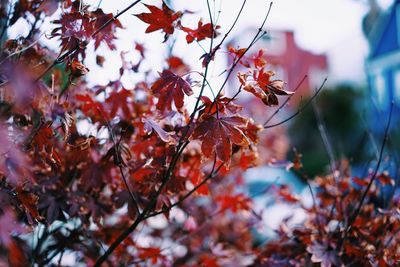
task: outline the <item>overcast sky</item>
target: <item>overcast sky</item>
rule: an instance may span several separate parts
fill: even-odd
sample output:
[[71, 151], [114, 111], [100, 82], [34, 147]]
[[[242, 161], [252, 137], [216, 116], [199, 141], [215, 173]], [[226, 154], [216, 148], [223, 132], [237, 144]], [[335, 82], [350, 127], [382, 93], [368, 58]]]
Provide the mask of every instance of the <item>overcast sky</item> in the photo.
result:
[[[334, 82], [341, 81], [351, 81], [359, 83], [364, 83], [364, 60], [368, 53], [368, 46], [362, 34], [361, 27], [361, 21], [368, 9], [364, 0], [277, 0], [273, 2], [273, 6], [270, 16], [266, 25], [266, 29], [273, 29], [294, 30], [296, 40], [299, 46], [315, 53], [326, 53], [329, 58], [330, 75], [329, 79]], [[252, 26], [257, 27], [262, 19], [269, 4], [267, 0], [248, 0], [243, 14], [233, 35], [239, 35], [242, 30]], [[215, 2], [217, 12], [221, 10], [219, 24], [226, 28], [231, 24], [242, 2], [241, 0], [224, 0]], [[207, 18], [205, 0], [173, 0], [173, 6], [177, 9], [186, 8], [199, 12], [198, 15]], [[118, 1], [104, 0], [101, 6], [110, 11], [120, 10], [131, 1]], [[145, 25], [129, 14], [122, 19], [128, 29], [144, 29]], [[390, 6], [393, 0], [383, 0], [378, 1], [384, 9]], [[149, 40], [157, 41], [157, 36], [161, 39], [161, 34], [153, 34]], [[142, 12], [143, 7], [135, 8], [134, 13]], [[196, 22], [193, 20], [186, 22], [194, 27]], [[153, 0], [146, 3], [157, 4], [159, 0]], [[181, 53], [183, 49], [178, 49]]]
[[[361, 32], [361, 21], [368, 9], [366, 5], [367, 0], [275, 0], [265, 30], [271, 29], [294, 30], [297, 43], [302, 48], [317, 53], [324, 53], [328, 55], [330, 71], [328, 79], [332, 82], [352, 81], [361, 84], [365, 82], [364, 71], [364, 60], [368, 53], [368, 46]], [[166, 52], [159, 48], [164, 36], [159, 32], [144, 35], [145, 24], [132, 15], [147, 11], [143, 5], [138, 5], [119, 18], [126, 29], [119, 32], [118, 49], [125, 51], [132, 51], [134, 40], [145, 43], [149, 51], [148, 56], [149, 62], [147, 66], [159, 71], [163, 69], [159, 58]], [[263, 0], [247, 0], [246, 7], [232, 35], [239, 36], [244, 29], [251, 27], [258, 27], [271, 1]], [[88, 58], [86, 63], [95, 67], [88, 77], [104, 83], [109, 79], [118, 78], [118, 70], [120, 63], [118, 54], [112, 54], [104, 48], [103, 53], [106, 57], [105, 68], [101, 69], [95, 66], [94, 57]], [[188, 26], [195, 27], [200, 16], [207, 20], [206, 0], [172, 0], [173, 8], [177, 10], [188, 9], [197, 13], [189, 16], [184, 21]], [[218, 22], [222, 27], [221, 32], [226, 31], [234, 19], [243, 0], [215, 0], [215, 11], [222, 10]], [[177, 44], [174, 53], [182, 56], [190, 63], [199, 65], [198, 55], [202, 54], [200, 48], [192, 44], [189, 51], [188, 46], [185, 42], [183, 36], [178, 36], [183, 42]], [[101, 7], [107, 12], [113, 12], [114, 14], [130, 4], [133, 0], [102, 0]], [[10, 36], [21, 34], [30, 28], [22, 23], [13, 30]], [[380, 0], [379, 2], [384, 9], [390, 6], [393, 0]], [[222, 65], [217, 65], [211, 75], [217, 76], [221, 71]], [[161, 0], [150, 0], [142, 2], [150, 4], [159, 5]], [[83, 2], [97, 6], [100, 0], [87, 0]], [[136, 81], [135, 77], [130, 77], [132, 84]], [[214, 0], [210, 0], [213, 7]]]

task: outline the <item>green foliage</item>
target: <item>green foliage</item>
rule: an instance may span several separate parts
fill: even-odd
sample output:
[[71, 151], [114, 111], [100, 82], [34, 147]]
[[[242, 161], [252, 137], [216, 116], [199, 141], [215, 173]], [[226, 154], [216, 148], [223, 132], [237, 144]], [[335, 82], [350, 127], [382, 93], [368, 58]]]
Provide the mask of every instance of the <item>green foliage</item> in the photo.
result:
[[[347, 85], [341, 85], [336, 88], [328, 89], [324, 89], [318, 97], [316, 102], [321, 112], [322, 119], [329, 142], [333, 149], [335, 158], [347, 157], [354, 162], [360, 162], [363, 158], [363, 151], [362, 145], [365, 140], [364, 136], [366, 129], [361, 120], [361, 103], [363, 100], [362, 90], [357, 89]], [[329, 157], [319, 130], [317, 117], [314, 109], [311, 107], [306, 109], [292, 121], [289, 130], [289, 134], [292, 146], [296, 148], [299, 152], [303, 154], [303, 162], [306, 173], [313, 175], [323, 172], [329, 164]]]

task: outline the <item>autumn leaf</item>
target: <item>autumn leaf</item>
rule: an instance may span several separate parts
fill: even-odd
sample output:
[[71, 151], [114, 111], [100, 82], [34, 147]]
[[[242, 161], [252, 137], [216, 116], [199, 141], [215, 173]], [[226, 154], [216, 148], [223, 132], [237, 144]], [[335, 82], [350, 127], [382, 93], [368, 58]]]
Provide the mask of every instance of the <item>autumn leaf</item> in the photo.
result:
[[39, 214], [37, 205], [38, 203], [38, 196], [30, 192], [28, 192], [24, 190], [20, 186], [16, 188], [17, 193], [17, 197], [26, 211], [31, 216], [36, 220], [40, 221], [44, 219], [40, 214]]
[[128, 119], [132, 117], [132, 114], [130, 109], [128, 105], [130, 104], [129, 98], [132, 97], [132, 91], [124, 88], [123, 88], [117, 92], [113, 91], [110, 95], [106, 100], [106, 103], [110, 104], [111, 106], [110, 116], [112, 117], [116, 116], [119, 110], [122, 110], [124, 117]]
[[[113, 22], [107, 26], [101, 31], [97, 31], [94, 37], [95, 41], [95, 51], [99, 46], [103, 41], [111, 50], [115, 50], [116, 48], [114, 41], [116, 38], [114, 34], [117, 28], [123, 29], [121, 22], [117, 19], [116, 19], [112, 13], [104, 13], [102, 9], [98, 9], [90, 13], [91, 17], [91, 22], [94, 31], [95, 31], [105, 25], [111, 18]], [[95, 32], [89, 32], [92, 34]]]
[[229, 114], [236, 114], [244, 108], [234, 103], [232, 98], [226, 97], [219, 95], [214, 101], [210, 101], [212, 100], [206, 96], [201, 96], [200, 99], [203, 103], [204, 107], [200, 113], [201, 114], [207, 113], [211, 115], [216, 114], [218, 109], [218, 113]]
[[176, 133], [172, 132], [168, 132], [161, 128], [157, 123], [150, 119], [143, 119], [144, 123], [144, 128], [145, 132], [150, 133], [153, 131], [157, 133], [161, 140], [165, 142], [166, 143], [172, 143], [172, 144], [176, 143], [176, 141], [173, 136]]
[[197, 29], [191, 29], [187, 27], [181, 27], [182, 30], [187, 33], [186, 39], [187, 43], [192, 43], [194, 40], [199, 41], [203, 40], [207, 38], [213, 38], [217, 37], [218, 34], [216, 30], [220, 28], [219, 24], [213, 30], [213, 25], [210, 23], [202, 24], [204, 23], [200, 20], [198, 23], [198, 25]]
[[11, 267], [22, 267], [29, 266], [29, 263], [24, 251], [19, 242], [15, 240], [13, 240], [8, 247], [8, 258], [10, 266]]
[[313, 244], [308, 247], [307, 251], [312, 254], [311, 261], [315, 263], [320, 263], [321, 267], [341, 266], [340, 261], [340, 259], [336, 250], [330, 247], [330, 245], [325, 242], [324, 243], [318, 242], [313, 242]]
[[151, 13], [143, 13], [135, 15], [145, 23], [149, 24], [145, 32], [148, 33], [160, 30], [164, 31], [167, 34], [173, 34], [174, 30], [174, 22], [181, 17], [182, 13], [173, 11], [167, 6], [165, 2], [162, 3], [162, 9], [152, 5], [143, 4], [148, 8]]
[[247, 50], [247, 48], [239, 48], [237, 49], [231, 46], [228, 47], [228, 52], [234, 55], [235, 55], [236, 58], [243, 57]]
[[290, 203], [298, 203], [300, 199], [299, 197], [291, 193], [291, 192], [290, 188], [286, 185], [281, 185], [278, 190], [277, 192], [280, 198], [282, 198], [283, 201]]
[[143, 260], [150, 260], [151, 264], [156, 264], [160, 261], [164, 261], [166, 258], [165, 256], [161, 254], [161, 249], [159, 248], [153, 247], [143, 248], [145, 247], [141, 247], [137, 249], [139, 249], [139, 253], [138, 257]]
[[45, 148], [52, 147], [52, 143], [51, 140], [54, 134], [52, 129], [51, 126], [51, 122], [47, 122], [39, 128], [33, 139], [34, 142], [37, 146], [39, 150], [44, 150]]
[[216, 198], [216, 202], [220, 204], [221, 210], [230, 210], [234, 213], [236, 213], [239, 211], [246, 211], [250, 209], [250, 200], [243, 194], [238, 194], [236, 195], [223, 195], [219, 196]]
[[190, 84], [184, 79], [168, 70], [164, 70], [160, 75], [160, 78], [152, 85], [151, 90], [158, 98], [157, 108], [162, 111], [168, 110], [172, 110], [172, 100], [179, 112], [180, 112], [184, 104], [184, 93], [188, 96], [193, 94]]
[[84, 114], [90, 117], [92, 115], [102, 116], [103, 113], [104, 115], [103, 107], [100, 103], [92, 99], [92, 97], [87, 94], [84, 95], [80, 94], [75, 95], [76, 99], [82, 102], [84, 102], [84, 104], [80, 106], [80, 108]]
[[89, 71], [89, 69], [82, 64], [82, 63], [77, 60], [73, 60], [70, 64], [69, 67], [71, 72], [71, 76], [74, 77], [80, 77], [87, 74]]
[[251, 93], [258, 98], [262, 100], [265, 105], [270, 106], [278, 105], [279, 104], [278, 100], [277, 95], [290, 95], [294, 93], [283, 89], [285, 83], [281, 80], [270, 80], [276, 74], [272, 71], [265, 71], [262, 67], [262, 69], [254, 71], [252, 76], [253, 80], [248, 82], [249, 74], [245, 73], [246, 74], [240, 73], [238, 75], [239, 80], [242, 85], [244, 90]]
[[248, 139], [240, 128], [241, 127], [247, 127], [247, 121], [245, 118], [238, 116], [216, 118], [209, 115], [202, 116], [202, 120], [195, 129], [192, 136], [192, 139], [197, 139], [202, 142], [201, 149], [204, 155], [209, 158], [213, 156], [215, 151], [217, 158], [229, 165], [232, 152], [232, 144], [243, 146], [249, 145], [249, 141]]

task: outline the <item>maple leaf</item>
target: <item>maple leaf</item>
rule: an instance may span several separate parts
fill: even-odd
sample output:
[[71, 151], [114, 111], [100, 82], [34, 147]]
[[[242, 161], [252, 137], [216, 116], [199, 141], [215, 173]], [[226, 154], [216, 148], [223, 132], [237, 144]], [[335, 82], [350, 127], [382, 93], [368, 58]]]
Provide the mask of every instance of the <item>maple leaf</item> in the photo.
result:
[[168, 132], [163, 129], [155, 122], [149, 119], [143, 119], [144, 123], [144, 131], [148, 133], [151, 133], [154, 129], [154, 132], [156, 132], [160, 138], [160, 139], [166, 143], [172, 143], [172, 144], [176, 143], [176, 140], [173, 138], [174, 132]]
[[34, 142], [37, 146], [39, 150], [44, 150], [45, 148], [52, 147], [52, 143], [51, 140], [54, 134], [52, 129], [51, 126], [52, 122], [48, 122], [43, 125], [42, 125], [38, 131], [35, 135], [33, 139]]
[[[39, 213], [37, 207], [39, 197], [36, 195], [32, 193], [26, 191], [21, 187], [20, 186], [16, 188], [17, 193], [17, 197], [26, 211], [31, 216], [35, 219], [39, 221], [43, 220], [44, 219]], [[30, 219], [30, 223], [32, 223], [31, 221]]]
[[114, 21], [108, 25], [102, 30], [97, 32], [95, 36], [95, 50], [100, 46], [101, 42], [105, 42], [109, 49], [114, 50], [116, 49], [114, 42], [116, 38], [114, 34], [116, 28], [123, 28], [121, 23], [118, 19], [114, 18], [112, 13], [105, 14], [102, 9], [98, 9], [90, 13], [91, 17], [91, 21], [93, 29], [98, 29], [105, 24], [111, 19]]
[[213, 38], [217, 37], [218, 33], [219, 32], [215, 31], [221, 27], [218, 24], [213, 31], [213, 27], [211, 23], [207, 23], [203, 25], [203, 23], [201, 20], [198, 23], [198, 25], [197, 29], [191, 29], [187, 27], [181, 27], [182, 30], [187, 33], [186, 39], [187, 43], [192, 43], [194, 40], [199, 41], [203, 40], [207, 38]]
[[148, 8], [151, 13], [143, 13], [135, 15], [145, 23], [149, 24], [145, 32], [148, 33], [160, 30], [164, 31], [167, 34], [173, 34], [174, 30], [174, 22], [182, 16], [182, 12], [175, 12], [168, 7], [164, 1], [161, 9], [155, 6], [151, 5], [143, 4]]
[[157, 104], [157, 108], [162, 111], [166, 110], [164, 109], [171, 110], [172, 108], [172, 100], [179, 112], [181, 110], [184, 103], [184, 93], [188, 96], [193, 94], [190, 84], [184, 79], [168, 70], [164, 70], [160, 75], [160, 78], [152, 85], [151, 90], [159, 99]]
[[228, 49], [229, 53], [236, 55], [234, 56], [238, 58], [240, 57], [243, 57], [247, 50], [247, 48], [239, 48], [237, 49], [231, 46], [229, 46]]
[[86, 42], [90, 40], [91, 34], [94, 30], [93, 28], [94, 24], [90, 22], [92, 19], [87, 10], [87, 6], [83, 6], [79, 11], [75, 9], [71, 10], [71, 12], [63, 12], [60, 18], [56, 20], [52, 21], [52, 23], [61, 25], [52, 30], [49, 38], [60, 37], [62, 46], [62, 51], [66, 51], [76, 49], [76, 47], [79, 47], [77, 51], [73, 53], [74, 59], [80, 53], [84, 54], [84, 50], [79, 46], [82, 42]]
[[87, 94], [83, 95], [79, 94], [75, 95], [76, 99], [82, 102], [84, 102], [84, 104], [80, 106], [80, 108], [85, 115], [90, 117], [91, 115], [98, 116], [102, 116], [104, 113], [103, 106], [98, 102], [94, 100]]
[[338, 253], [335, 249], [331, 248], [329, 244], [325, 243], [315, 242], [313, 242], [313, 244], [307, 247], [307, 251], [312, 254], [311, 261], [315, 263], [320, 263], [322, 267], [341, 266], [340, 264], [340, 260], [338, 254]]
[[89, 69], [82, 64], [82, 63], [77, 60], [74, 60], [68, 65], [71, 72], [71, 76], [74, 77], [80, 77], [86, 75], [89, 71]]
[[250, 208], [250, 200], [245, 195], [241, 194], [230, 196], [232, 195], [223, 195], [216, 197], [216, 201], [220, 204], [221, 210], [230, 210], [234, 213], [236, 213], [239, 211], [245, 210], [249, 210]]
[[249, 75], [247, 74], [239, 73], [238, 76], [240, 82], [243, 86], [243, 89], [251, 93], [258, 98], [262, 100], [265, 105], [270, 106], [278, 105], [279, 104], [278, 100], [277, 95], [290, 95], [294, 93], [294, 92], [287, 91], [283, 89], [285, 83], [281, 80], [272, 80], [270, 78], [276, 74], [272, 71], [265, 71], [263, 68], [257, 71], [254, 71], [253, 76], [254, 81], [250, 82], [247, 81]]
[[240, 158], [239, 165], [243, 170], [245, 170], [252, 167], [257, 166], [259, 159], [258, 152], [256, 151], [249, 151], [251, 152], [243, 153], [242, 154]]
[[202, 120], [194, 130], [192, 135], [192, 139], [198, 139], [202, 141], [201, 150], [206, 157], [212, 157], [215, 151], [217, 158], [224, 162], [228, 165], [232, 154], [232, 144], [243, 146], [249, 145], [249, 141], [248, 139], [240, 128], [241, 127], [247, 127], [247, 120], [244, 118], [239, 116], [223, 117], [217, 118], [206, 114], [202, 116]]
[[263, 56], [264, 54], [263, 50], [261, 48], [257, 54], [253, 56], [252, 61], [253, 59], [253, 63], [256, 68], [263, 68], [267, 63]]
[[106, 100], [106, 103], [112, 104], [111, 105], [110, 117], [114, 117], [120, 109], [122, 110], [123, 114], [125, 117], [127, 119], [132, 117], [132, 114], [130, 109], [128, 105], [129, 103], [129, 98], [132, 97], [132, 91], [122, 88], [121, 90], [117, 92], [113, 91], [110, 95]]
[[243, 109], [242, 108], [242, 107], [233, 103], [233, 99], [231, 98], [220, 95], [213, 101], [209, 98], [205, 96], [201, 96], [200, 99], [203, 103], [204, 107], [200, 114], [207, 113], [211, 115], [217, 113], [217, 108], [219, 113], [228, 114], [236, 114]]
[[138, 257], [143, 260], [150, 260], [153, 265], [158, 263], [159, 261], [163, 261], [166, 259], [165, 255], [161, 254], [161, 250], [160, 248], [152, 247], [145, 248], [143, 247], [138, 247], [139, 251]]

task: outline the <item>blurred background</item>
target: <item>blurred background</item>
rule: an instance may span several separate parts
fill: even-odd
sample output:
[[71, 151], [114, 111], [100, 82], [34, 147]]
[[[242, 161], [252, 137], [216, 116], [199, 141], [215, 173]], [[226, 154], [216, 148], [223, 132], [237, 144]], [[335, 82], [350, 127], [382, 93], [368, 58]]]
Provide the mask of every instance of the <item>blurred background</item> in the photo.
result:
[[[364, 176], [377, 160], [392, 102], [394, 103], [392, 119], [383, 167], [398, 181], [398, 153], [400, 146], [399, 110], [400, 96], [400, 1], [386, 0], [279, 0], [274, 2], [265, 27], [267, 33], [253, 48], [253, 54], [263, 48], [265, 58], [279, 79], [286, 81], [287, 90], [297, 90], [295, 95], [267, 125], [281, 122], [293, 114], [300, 113], [286, 123], [266, 130], [261, 141], [266, 150], [259, 151], [265, 166], [247, 172], [247, 189], [251, 195], [257, 194], [257, 188], [264, 188], [270, 184], [290, 185], [299, 195], [306, 187], [305, 179], [328, 173], [341, 161], [348, 161], [354, 175]], [[117, 47], [128, 61], [137, 62], [141, 58], [134, 50], [135, 43], [146, 44], [146, 61], [140, 66], [141, 70], [124, 76], [122, 82], [128, 88], [144, 78], [143, 71], [150, 71], [154, 77], [165, 67], [162, 58], [172, 55], [180, 57], [194, 69], [201, 70], [201, 59], [189, 55], [204, 55], [203, 46], [194, 44], [190, 46], [190, 51], [183, 35], [176, 34], [175, 42], [171, 37], [168, 46], [163, 45], [164, 38], [162, 34], [144, 34], [147, 26], [132, 15], [146, 12], [146, 8], [142, 5], [119, 19], [125, 28], [118, 33]], [[247, 47], [261, 23], [270, 3], [264, 0], [248, 0], [237, 25], [230, 35], [228, 47]], [[123, 64], [121, 54], [102, 47], [96, 53], [106, 58], [102, 68], [96, 65], [96, 57], [88, 56], [86, 64], [91, 70], [87, 76], [89, 82], [104, 84], [119, 77], [119, 67]], [[221, 27], [220, 32], [227, 32], [242, 4], [241, 0], [211, 1], [214, 18]], [[260, 101], [249, 96], [245, 96], [240, 99], [259, 123], [263, 123], [280, 108], [266, 108]], [[229, 57], [225, 46], [218, 54], [211, 68], [210, 84], [219, 84], [225, 77], [224, 73], [229, 67]], [[107, 12], [117, 13], [132, 2], [129, 0], [86, 0], [85, 3], [103, 8]], [[209, 21], [205, 1], [190, 1], [190, 11], [196, 13], [183, 23], [194, 29], [200, 16]], [[304, 172], [307, 176], [268, 164], [299, 158], [300, 153]], [[28, 35], [30, 20], [21, 19], [6, 34], [10, 39]], [[166, 1], [174, 10], [188, 9], [188, 0], [170, 0]], [[37, 38], [51, 48], [57, 48], [57, 40], [47, 38], [49, 32], [45, 30]], [[236, 92], [238, 81], [233, 76], [225, 93], [230, 96]], [[326, 77], [327, 82], [312, 104], [303, 109], [308, 100], [323, 83]], [[260, 209], [270, 204], [268, 199], [259, 198]], [[56, 14], [46, 20], [49, 31], [52, 27], [51, 21], [61, 14]], [[276, 227], [278, 218], [266, 220], [272, 227]], [[145, 3], [159, 5], [160, 1], [149, 0]], [[298, 85], [305, 76], [305, 81]], [[211, 91], [206, 95], [213, 96]]]

